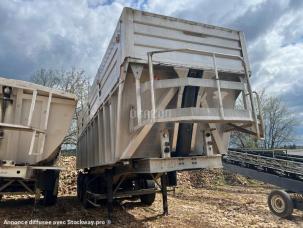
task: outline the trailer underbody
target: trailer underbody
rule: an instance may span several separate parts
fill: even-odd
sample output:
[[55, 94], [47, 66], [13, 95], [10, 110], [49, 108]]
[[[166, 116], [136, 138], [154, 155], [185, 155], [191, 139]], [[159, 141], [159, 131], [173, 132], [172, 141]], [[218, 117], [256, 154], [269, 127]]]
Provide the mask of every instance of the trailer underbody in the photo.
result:
[[61, 168], [56, 167], [52, 166], [49, 167], [45, 166], [0, 166], [0, 193], [1, 199], [5, 195], [22, 195], [27, 194], [35, 196], [34, 206], [34, 210], [36, 209], [36, 205], [40, 200], [42, 194], [43, 198], [41, 202], [44, 206], [50, 206], [55, 204], [57, 200], [58, 189], [59, 181], [59, 175]]
[[77, 194], [79, 199], [85, 208], [93, 206], [98, 207], [102, 204], [106, 203], [108, 211], [108, 217], [110, 220], [113, 210], [113, 203], [114, 199], [140, 199], [143, 204], [150, 205], [154, 202], [156, 193], [161, 191], [163, 202], [163, 214], [168, 215], [168, 209], [167, 194], [168, 188], [177, 186], [176, 171], [215, 168], [222, 168], [221, 155], [216, 155], [214, 156], [204, 156], [182, 157], [165, 158], [143, 159], [130, 160], [124, 161], [113, 166], [99, 167], [81, 171], [78, 175], [77, 184]]

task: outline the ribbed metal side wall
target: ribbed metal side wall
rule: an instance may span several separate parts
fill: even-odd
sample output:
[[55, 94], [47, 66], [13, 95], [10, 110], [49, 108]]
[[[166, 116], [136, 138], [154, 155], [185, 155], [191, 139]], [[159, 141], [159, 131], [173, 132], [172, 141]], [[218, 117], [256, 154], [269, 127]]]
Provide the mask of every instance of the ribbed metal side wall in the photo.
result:
[[[148, 13], [136, 10], [125, 8], [121, 16], [114, 34], [100, 66], [89, 94], [89, 106], [83, 113], [79, 119], [79, 135], [77, 168], [87, 168], [112, 164], [124, 159], [160, 156], [160, 144], [159, 133], [164, 126], [173, 130], [172, 123], [158, 123], [151, 126], [143, 126], [137, 131], [131, 131], [130, 110], [137, 107], [136, 98], [136, 85], [134, 75], [129, 66], [135, 62], [144, 66], [142, 75], [139, 81], [140, 87], [146, 86], [149, 80], [149, 75], [147, 61], [147, 53], [151, 51], [162, 50], [169, 48], [187, 48], [232, 55], [242, 58], [248, 63], [244, 37], [242, 32], [184, 20]], [[155, 79], [178, 79], [178, 75], [173, 69], [177, 66], [181, 66], [186, 68], [203, 70], [208, 77], [202, 77], [215, 83], [211, 70], [213, 70], [213, 56], [207, 56], [197, 53], [193, 54], [177, 52], [175, 53], [166, 53], [154, 56], [152, 61], [164, 63], [167, 67], [162, 67], [155, 68]], [[238, 76], [244, 74], [244, 68], [240, 59], [234, 58], [224, 58], [218, 55], [216, 64], [219, 72], [227, 79], [222, 84], [227, 82], [240, 83]], [[164, 109], [172, 103], [176, 103], [179, 88], [157, 89], [156, 96], [156, 102], [160, 109]], [[229, 90], [224, 97], [226, 112], [231, 118], [234, 112], [233, 105], [239, 93]], [[212, 94], [217, 88], [206, 88], [210, 95], [205, 98], [211, 106], [206, 108], [204, 112], [218, 116], [217, 102]], [[151, 110], [150, 91], [142, 92], [142, 110]], [[198, 123], [196, 138], [200, 137], [206, 125]], [[243, 119], [250, 119], [250, 111], [243, 112]], [[221, 126], [217, 124], [218, 136], [222, 136]], [[200, 154], [203, 146], [199, 141], [200, 145], [196, 147]], [[224, 148], [228, 141], [229, 133], [224, 139]], [[117, 96], [120, 89], [121, 97]], [[242, 110], [235, 112], [240, 115]], [[118, 86], [122, 84], [123, 90]], [[225, 75], [230, 73], [231, 76]], [[118, 120], [120, 115], [120, 123]]]

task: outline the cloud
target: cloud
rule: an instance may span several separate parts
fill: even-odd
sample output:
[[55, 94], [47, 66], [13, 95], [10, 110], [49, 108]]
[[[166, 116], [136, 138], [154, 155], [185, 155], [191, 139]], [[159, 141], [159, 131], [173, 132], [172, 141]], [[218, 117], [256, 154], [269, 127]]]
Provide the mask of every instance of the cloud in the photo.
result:
[[94, 76], [96, 72], [102, 56], [107, 47], [110, 37], [113, 32], [123, 7], [122, 3], [114, 3], [93, 9], [89, 7], [85, 1], [34, 1], [0, 1], [0, 26], [1, 30], [0, 39], [0, 71], [1, 75], [6, 75], [10, 77], [28, 79], [32, 73], [40, 68], [69, 68], [74, 66], [86, 70], [89, 75]]
[[286, 0], [282, 1], [266, 0], [231, 0], [227, 1], [217, 0], [173, 0], [75, 0], [1, 0], [0, 5], [0, 75], [28, 80], [33, 73], [41, 68], [69, 69], [73, 67], [84, 69], [90, 77], [94, 77], [116, 25], [117, 21], [124, 6], [128, 6], [148, 11], [216, 25], [244, 31], [246, 35], [249, 57], [253, 74], [252, 81], [255, 89], [266, 87], [269, 93], [281, 96], [293, 110], [299, 113], [303, 113], [302, 97], [303, 93], [302, 61], [303, 57], [303, 0]]
[[303, 69], [302, 58], [303, 60], [303, 43], [298, 43], [300, 44], [288, 45], [277, 49], [270, 54], [260, 65], [259, 70], [256, 72], [257, 76], [254, 85], [257, 88], [266, 87], [268, 92], [275, 95], [280, 95], [284, 93], [290, 93], [296, 89], [302, 89], [303, 79], [302, 75]]
[[301, 38], [303, 35], [303, 16], [301, 12], [296, 10], [296, 12], [290, 10], [290, 12], [286, 12], [267, 33], [259, 38], [248, 47], [254, 75], [253, 80], [254, 88], [266, 87], [269, 93], [283, 97], [283, 94], [290, 93], [295, 89], [302, 92], [302, 85], [303, 79], [300, 72], [303, 70], [301, 62], [301, 58], [303, 57], [303, 43]]
[[250, 6], [243, 13], [243, 14], [238, 17], [232, 22], [231, 21], [230, 26], [238, 29], [245, 32], [246, 38], [250, 41], [257, 39], [261, 35], [268, 32], [283, 15], [285, 11], [287, 11], [288, 6], [287, 1], [275, 1], [267, 0], [256, 5]]
[[176, 0], [172, 1], [168, 0], [153, 0], [146, 3], [143, 8], [150, 11], [159, 13], [167, 15], [170, 15], [190, 20], [201, 21], [199, 22], [207, 23], [224, 26], [228, 26], [234, 20], [240, 16], [247, 8], [256, 6], [257, 5], [264, 1], [262, 0], [248, 0], [244, 1], [234, 0], [229, 0], [228, 2], [224, 2], [221, 0], [206, 0], [202, 1], [186, 0]]
[[[140, 1], [132, 0], [96, 0], [78, 1], [66, 0], [40, 1], [36, 0], [28, 1], [19, 0], [15, 1], [4, 0], [0, 2], [0, 27], [3, 32], [0, 35], [0, 64], [1, 74], [13, 77], [28, 79], [32, 73], [40, 68], [69, 68], [73, 66], [85, 69], [90, 76], [94, 76], [122, 10], [123, 6], [130, 6], [154, 12], [223, 26], [227, 26], [246, 31], [249, 46], [254, 50], [249, 53], [256, 70], [273, 45], [267, 45], [269, 37], [271, 43], [275, 39], [274, 34], [267, 36], [268, 32], [281, 17], [289, 12], [302, 6], [301, 1], [276, 1], [254, 0], [243, 1], [233, 0], [222, 4], [222, 0], [204, 1], [182, 0], [169, 1], [165, 0]], [[298, 37], [301, 30], [287, 27], [282, 33], [287, 34], [294, 40]], [[289, 24], [295, 23], [294, 18], [288, 18]]]

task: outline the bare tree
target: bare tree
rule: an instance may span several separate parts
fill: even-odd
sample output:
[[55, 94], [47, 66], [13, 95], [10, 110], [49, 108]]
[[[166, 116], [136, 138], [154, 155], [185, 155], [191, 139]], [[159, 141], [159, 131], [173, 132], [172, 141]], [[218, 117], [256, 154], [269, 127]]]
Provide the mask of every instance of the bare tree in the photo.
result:
[[232, 132], [230, 141], [230, 145], [237, 148], [255, 148], [259, 147], [258, 142], [255, 138], [248, 134], [243, 133], [238, 131], [233, 131], [235, 132]]
[[238, 132], [232, 132], [231, 143], [232, 146], [243, 148], [256, 148], [260, 147], [265, 148], [277, 148], [294, 141], [294, 133], [295, 127], [297, 123], [297, 119], [289, 110], [285, 103], [283, 103], [279, 97], [273, 96], [267, 96], [264, 90], [259, 93], [260, 94], [261, 102], [262, 114], [264, 122], [264, 140], [257, 140], [252, 136], [244, 133]]
[[31, 81], [37, 84], [38, 84], [49, 87], [53, 88], [57, 88], [60, 84], [60, 79], [58, 73], [59, 72], [55, 70], [51, 70], [41, 69], [38, 71], [32, 76]]
[[294, 136], [295, 125], [296, 126], [298, 122], [296, 118], [288, 109], [285, 103], [282, 102], [280, 98], [276, 97], [270, 97], [266, 100], [266, 104], [263, 108], [264, 114], [263, 113], [265, 131], [265, 135], [263, 145], [264, 148], [277, 148], [294, 141], [295, 137]]
[[39, 84], [53, 88], [62, 90], [71, 93], [76, 94], [78, 101], [74, 117], [70, 128], [68, 134], [64, 139], [63, 144], [67, 146], [74, 147], [77, 143], [77, 132], [78, 128], [77, 123], [77, 118], [79, 114], [84, 107], [87, 102], [88, 89], [89, 85], [89, 79], [83, 70], [78, 70], [73, 67], [70, 71], [58, 70], [50, 70], [42, 69], [38, 71], [32, 76], [31, 81], [37, 84]]

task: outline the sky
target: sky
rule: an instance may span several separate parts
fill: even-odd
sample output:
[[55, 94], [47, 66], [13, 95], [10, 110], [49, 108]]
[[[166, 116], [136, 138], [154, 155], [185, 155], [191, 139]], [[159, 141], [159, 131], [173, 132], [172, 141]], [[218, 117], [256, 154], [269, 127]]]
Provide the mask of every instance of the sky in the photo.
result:
[[265, 88], [268, 94], [280, 96], [290, 109], [297, 116], [301, 123], [296, 130], [298, 134], [297, 142], [303, 146], [303, 8], [303, 0], [186, 0], [52, 0], [0, 0], [0, 75], [7, 77], [25, 80], [30, 80], [31, 76], [41, 68], [50, 69], [68, 70], [73, 67], [85, 70], [86, 74], [93, 78], [95, 75], [124, 6], [140, 9], [147, 11], [240, 30], [245, 32], [248, 48], [248, 53], [252, 71], [252, 83], [254, 88], [260, 90]]

